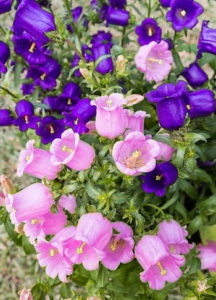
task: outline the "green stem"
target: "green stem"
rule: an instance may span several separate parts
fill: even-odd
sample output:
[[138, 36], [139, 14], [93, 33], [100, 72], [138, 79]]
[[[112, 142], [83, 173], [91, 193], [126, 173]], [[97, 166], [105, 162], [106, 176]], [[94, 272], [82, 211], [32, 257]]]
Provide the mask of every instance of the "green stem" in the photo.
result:
[[4, 91], [9, 95], [16, 99], [19, 99], [17, 98], [19, 97], [14, 94], [9, 90], [8, 89], [1, 86], [0, 85], [0, 89], [2, 89]]
[[157, 205], [147, 203], [143, 203], [144, 206], [148, 206], [153, 208], [157, 210], [159, 211], [157, 212], [159, 212], [164, 216], [165, 215], [162, 209], [161, 208], [156, 206]]
[[71, 9], [69, 0], [64, 0], [67, 11], [70, 19], [71, 25], [75, 33], [79, 38], [81, 37], [76, 25], [73, 20], [72, 14], [71, 13]]
[[148, 19], [150, 17], [151, 13], [151, 0], [149, 0], [148, 5]]

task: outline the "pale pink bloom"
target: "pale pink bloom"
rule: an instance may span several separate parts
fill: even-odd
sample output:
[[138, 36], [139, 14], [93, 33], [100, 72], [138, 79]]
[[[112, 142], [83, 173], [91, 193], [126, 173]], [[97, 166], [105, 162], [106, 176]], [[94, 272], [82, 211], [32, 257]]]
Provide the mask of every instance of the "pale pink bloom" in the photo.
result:
[[173, 63], [173, 59], [172, 54], [170, 50], [168, 50], [168, 43], [162, 40], [160, 43], [153, 41], [147, 45], [142, 46], [139, 50], [135, 57], [135, 60], [136, 66], [141, 72], [145, 73], [146, 80], [150, 82], [154, 80], [154, 81], [159, 82], [163, 80], [164, 80], [171, 70], [171, 64]]
[[127, 263], [131, 261], [134, 257], [133, 250], [134, 243], [133, 236], [133, 232], [130, 226], [122, 222], [114, 222], [116, 223], [112, 223], [112, 228], [119, 232], [118, 234], [114, 234], [105, 248], [104, 247], [105, 256], [102, 260], [103, 265], [107, 268], [111, 270], [116, 270], [118, 267], [120, 263]]
[[35, 238], [41, 239], [45, 237], [46, 235], [55, 234], [61, 230], [67, 223], [67, 218], [61, 208], [58, 208], [58, 211], [55, 213], [49, 212], [46, 214], [37, 218], [32, 219], [27, 221], [23, 228], [25, 233], [29, 238], [32, 243], [34, 243]]
[[185, 228], [184, 228], [178, 223], [174, 220], [170, 220], [172, 221], [164, 221], [159, 224], [159, 230], [157, 234], [163, 241], [167, 247], [168, 251], [174, 254], [185, 254], [189, 253], [190, 249], [193, 248], [193, 245], [189, 244], [186, 238], [188, 234], [188, 233]]
[[[157, 155], [157, 160], [168, 161], [172, 158], [173, 154], [176, 150], [176, 149], [172, 147], [165, 143], [161, 142], [158, 141], [158, 143], [160, 147], [160, 152], [158, 156]], [[155, 136], [168, 136], [169, 138], [169, 134], [165, 134], [167, 133], [163, 134], [159, 134]]]
[[66, 249], [67, 248], [65, 252], [72, 262], [78, 264], [82, 263], [84, 267], [88, 270], [96, 270], [99, 266], [99, 262], [105, 255], [103, 250], [110, 240], [112, 233], [112, 225], [107, 219], [103, 217], [101, 213], [89, 213], [82, 216], [79, 221], [73, 238], [68, 241], [65, 245]]
[[142, 95], [136, 94], [131, 94], [133, 95], [126, 96], [127, 104], [127, 106], [132, 106], [139, 103], [140, 102], [144, 100], [144, 97]]
[[20, 297], [19, 300], [33, 300], [32, 293], [31, 295], [31, 290], [30, 289], [26, 290], [24, 289], [19, 292]]
[[128, 134], [124, 141], [120, 141], [115, 143], [112, 151], [112, 155], [118, 169], [123, 173], [127, 175], [138, 175], [144, 172], [150, 172], [155, 168], [156, 164], [156, 158], [159, 153], [160, 148], [157, 142], [151, 139], [147, 139], [141, 132], [132, 132]]
[[128, 130], [124, 133], [124, 137], [126, 137], [129, 133], [134, 131], [138, 131], [143, 133], [144, 131], [144, 121], [146, 116], [150, 116], [144, 111], [136, 111], [134, 114], [131, 110], [125, 109], [124, 110], [126, 123], [126, 127]]
[[201, 269], [206, 269], [210, 271], [211, 272], [216, 272], [216, 243], [210, 240], [206, 246], [202, 245], [199, 245], [198, 247], [199, 253], [198, 257], [200, 258], [201, 262]]
[[69, 130], [64, 131], [61, 137], [54, 140], [51, 145], [50, 150], [52, 154], [51, 160], [54, 165], [58, 165], [63, 164], [67, 165], [69, 168], [77, 170], [82, 170], [90, 168], [93, 161], [95, 157], [95, 152], [93, 148], [88, 144], [80, 140], [79, 133], [74, 133], [72, 129], [67, 129]]
[[93, 297], [89, 297], [85, 300], [100, 300], [102, 299], [96, 296]]
[[61, 166], [56, 166], [52, 164], [51, 160], [51, 156], [52, 156], [50, 152], [42, 149], [34, 148], [33, 146], [35, 142], [34, 140], [29, 140], [26, 145], [26, 149], [21, 151], [20, 154], [19, 159], [19, 163], [17, 169], [17, 175], [22, 177], [23, 173], [26, 173], [41, 179], [46, 178], [49, 180], [53, 180], [57, 177], [57, 173], [61, 170]]
[[163, 289], [165, 282], [175, 282], [181, 277], [182, 273], [181, 269], [179, 267], [183, 265], [185, 261], [183, 256], [177, 255], [173, 255], [168, 252], [165, 245], [161, 239], [156, 236], [146, 235], [140, 240], [135, 248], [135, 256], [140, 264], [144, 268], [144, 272], [140, 273], [140, 277], [141, 281], [149, 283], [150, 288], [157, 290]]
[[96, 128], [95, 121], [90, 121], [86, 123], [86, 126], [89, 131], [84, 134], [90, 135], [94, 135], [96, 132]]
[[74, 214], [77, 206], [76, 201], [76, 197], [74, 195], [70, 195], [66, 196], [67, 195], [62, 195], [60, 199], [59, 200], [59, 205], [63, 208], [70, 212], [72, 214]]
[[91, 101], [91, 104], [97, 106], [96, 117], [95, 126], [96, 124], [96, 129], [100, 136], [103, 136], [112, 139], [118, 136], [123, 133], [126, 127], [125, 120], [125, 116], [124, 111], [122, 106], [127, 103], [127, 101], [122, 94], [116, 93], [114, 93], [109, 96], [104, 96], [98, 97], [95, 101]]
[[0, 191], [0, 206], [5, 206], [5, 197], [4, 193]]
[[41, 183], [35, 183], [14, 194], [7, 195], [8, 200], [12, 211], [17, 221], [21, 222], [37, 218], [49, 212], [51, 207], [54, 203], [50, 189], [46, 186]]

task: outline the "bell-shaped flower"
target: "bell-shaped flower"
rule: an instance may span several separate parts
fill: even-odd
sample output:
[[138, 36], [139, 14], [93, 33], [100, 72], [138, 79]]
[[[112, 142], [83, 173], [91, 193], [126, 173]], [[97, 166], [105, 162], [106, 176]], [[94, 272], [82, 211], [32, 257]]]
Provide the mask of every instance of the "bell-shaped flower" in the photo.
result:
[[[176, 149], [167, 144], [163, 142], [159, 142], [158, 140], [158, 143], [160, 147], [160, 152], [158, 156], [156, 158], [157, 160], [168, 161], [172, 158], [173, 154], [176, 150]], [[169, 134], [165, 134], [167, 133], [163, 134], [159, 134], [154, 137], [166, 136], [169, 136]]]
[[112, 34], [110, 32], [106, 32], [101, 30], [99, 30], [96, 34], [92, 35], [91, 43], [93, 46], [99, 44], [108, 44], [106, 43], [112, 44]]
[[135, 248], [135, 256], [138, 261], [145, 271], [140, 273], [140, 277], [141, 281], [149, 283], [150, 288], [155, 290], [159, 290], [163, 288], [166, 282], [175, 282], [181, 277], [182, 273], [180, 266], [184, 265], [185, 260], [183, 256], [177, 255], [173, 255], [168, 252], [165, 245], [161, 239], [156, 236], [146, 235], [140, 240]]
[[20, 291], [19, 294], [20, 297], [19, 300], [33, 300], [33, 297], [30, 289], [26, 290], [24, 289]]
[[202, 86], [204, 83], [208, 81], [208, 76], [201, 67], [200, 67], [196, 61], [195, 61], [182, 71], [181, 75], [185, 78], [192, 87], [195, 88]]
[[110, 6], [114, 8], [123, 9], [126, 5], [127, 4], [126, 0], [109, 0]]
[[203, 52], [212, 53], [212, 54], [216, 54], [216, 29], [209, 28], [208, 25], [209, 21], [205, 20], [204, 20], [202, 24], [202, 30], [201, 28], [198, 44], [198, 49], [199, 49], [197, 57], [199, 58], [201, 57]]
[[124, 110], [122, 106], [127, 103], [127, 101], [122, 94], [116, 93], [114, 93], [109, 96], [102, 96], [95, 99], [97, 100], [90, 102], [97, 107], [96, 114], [96, 129], [99, 134], [99, 135], [112, 139], [123, 133], [126, 128], [126, 123]]
[[190, 249], [193, 248], [193, 245], [189, 244], [186, 238], [188, 234], [187, 230], [180, 225], [179, 223], [174, 220], [169, 220], [171, 221], [164, 221], [159, 224], [159, 229], [157, 234], [165, 244], [167, 248], [168, 251], [173, 254], [185, 254], [189, 253]]
[[141, 46], [148, 44], [153, 41], [157, 42], [158, 44], [161, 40], [161, 29], [158, 25], [158, 24], [155, 20], [151, 18], [144, 19], [141, 25], [136, 27], [136, 33], [138, 36], [138, 41]]
[[112, 235], [112, 236], [109, 242], [105, 248], [104, 247], [105, 256], [102, 260], [103, 265], [108, 269], [112, 270], [116, 270], [118, 267], [120, 263], [127, 263], [131, 261], [134, 257], [133, 250], [134, 243], [133, 236], [133, 232], [130, 226], [122, 222], [116, 222], [111, 224], [114, 230], [118, 232], [118, 233]]
[[7, 71], [7, 66], [6, 68], [5, 64], [9, 58], [10, 56], [10, 50], [7, 44], [6, 44], [2, 41], [0, 41], [0, 73], [6, 73]]
[[171, 0], [159, 0], [162, 6], [165, 7], [169, 7], [170, 5]]
[[2, 0], [0, 4], [0, 14], [2, 14], [11, 10], [11, 7], [13, 0]]
[[200, 258], [201, 262], [201, 269], [206, 269], [210, 271], [208, 272], [216, 272], [216, 243], [212, 241], [209, 241], [207, 245], [199, 245], [198, 248], [199, 253], [198, 256]]
[[71, 195], [65, 196], [67, 195], [62, 195], [59, 200], [58, 204], [63, 208], [70, 212], [72, 214], [74, 214], [77, 206], [76, 199], [77, 198], [73, 195]]
[[55, 139], [61, 137], [62, 132], [65, 130], [63, 119], [56, 119], [55, 117], [49, 116], [45, 116], [40, 122], [40, 124], [38, 128], [36, 128], [36, 134], [39, 136], [41, 136], [41, 141], [43, 144], [47, 144], [51, 142]]
[[170, 52], [168, 43], [162, 40], [160, 43], [153, 41], [148, 44], [141, 47], [135, 57], [135, 61], [137, 69], [142, 72], [145, 73], [145, 77], [147, 81], [151, 82], [152, 81], [159, 82], [165, 79], [170, 72], [172, 67], [173, 59], [171, 51]]
[[0, 126], [8, 126], [13, 124], [14, 119], [11, 115], [11, 111], [7, 109], [0, 109]]
[[74, 133], [72, 129], [67, 129], [69, 130], [64, 131], [61, 138], [55, 139], [52, 143], [50, 149], [52, 156], [51, 160], [55, 165], [66, 164], [69, 168], [77, 170], [82, 170], [90, 168], [93, 162], [95, 156], [95, 152], [92, 146], [80, 140], [79, 134]]
[[101, 18], [106, 21], [107, 26], [108, 25], [110, 24], [120, 26], [126, 26], [129, 24], [130, 14], [128, 11], [121, 9], [116, 9], [112, 7], [105, 4], [104, 4], [101, 11]]
[[[111, 55], [111, 52], [112, 44], [108, 43], [104, 44], [100, 43], [101, 44], [95, 44], [92, 49], [93, 59], [96, 63], [101, 56], [110, 55]], [[105, 57], [107, 58], [103, 58], [100, 62], [97, 63], [95, 70], [100, 73], [103, 74], [105, 74], [113, 71], [114, 67], [113, 61], [111, 57]]]
[[120, 141], [115, 143], [112, 151], [112, 155], [116, 165], [119, 170], [123, 173], [127, 175], [138, 175], [144, 172], [150, 172], [155, 168], [156, 164], [156, 156], [160, 153], [160, 148], [157, 142], [151, 139], [147, 139], [141, 132], [132, 132], [127, 135], [124, 141]]
[[150, 116], [144, 111], [136, 111], [134, 114], [131, 110], [125, 109], [124, 110], [125, 114], [126, 128], [129, 129], [125, 132], [124, 136], [126, 137], [129, 133], [134, 131], [138, 131], [143, 133], [144, 131], [144, 121], [146, 116]]
[[34, 145], [35, 141], [33, 140], [29, 140], [26, 145], [26, 149], [21, 151], [20, 154], [19, 159], [19, 163], [17, 169], [17, 175], [22, 177], [23, 173], [29, 174], [36, 177], [41, 179], [45, 178], [49, 180], [53, 180], [57, 177], [57, 173], [61, 170], [61, 166], [56, 166], [51, 163], [51, 156], [52, 156], [50, 152], [42, 149], [34, 148]]

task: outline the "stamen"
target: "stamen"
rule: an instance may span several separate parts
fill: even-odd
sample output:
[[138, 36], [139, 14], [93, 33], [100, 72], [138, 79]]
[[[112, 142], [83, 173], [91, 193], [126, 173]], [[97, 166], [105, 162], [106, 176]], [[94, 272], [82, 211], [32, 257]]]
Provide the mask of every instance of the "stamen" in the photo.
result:
[[28, 124], [29, 123], [28, 116], [29, 115], [24, 115], [25, 124]]
[[70, 148], [65, 145], [62, 147], [62, 151], [67, 152], [73, 153], [74, 151], [74, 150]]
[[138, 150], [134, 151], [131, 155], [132, 156], [127, 157], [124, 161], [124, 163], [127, 168], [134, 169], [141, 167], [144, 165], [144, 160], [141, 158], [140, 157], [142, 153], [140, 150]]
[[152, 57], [148, 58], [149, 63], [150, 62], [154, 62], [152, 63], [156, 62], [154, 63], [162, 64], [163, 62], [163, 60], [162, 59], [150, 58]]
[[52, 125], [49, 125], [48, 127], [50, 131], [50, 134], [54, 134], [55, 133], [54, 128]]
[[73, 104], [72, 103], [71, 99], [69, 98], [68, 97], [67, 104], [69, 105]]
[[192, 107], [188, 104], [187, 103], [186, 107], [189, 111], [191, 108]]
[[160, 274], [163, 276], [167, 274], [167, 270], [163, 268], [160, 262], [158, 262], [157, 265], [160, 270]]
[[30, 158], [30, 155], [27, 155], [25, 159], [27, 162]]
[[162, 180], [160, 179], [164, 176], [162, 175], [158, 175], [155, 177], [156, 181]]
[[141, 151], [137, 150], [133, 152], [132, 155], [133, 158], [137, 158], [140, 157], [141, 153]]
[[110, 98], [109, 100], [106, 101], [107, 106], [110, 108], [113, 102]]
[[117, 247], [117, 245], [119, 240], [117, 239], [115, 239], [113, 243], [113, 244], [110, 245], [110, 249], [113, 251], [115, 251]]
[[58, 254], [58, 250], [56, 249], [51, 248], [49, 252], [49, 255], [52, 257], [54, 257], [57, 252]]
[[79, 118], [77, 118], [74, 122], [75, 125], [77, 125], [79, 121]]
[[32, 225], [39, 223], [41, 223], [41, 220], [36, 219], [32, 219], [31, 222]]
[[46, 73], [43, 73], [40, 77], [41, 80], [44, 80], [47, 75]]
[[76, 251], [77, 253], [78, 254], [82, 254], [83, 253], [83, 249], [86, 244], [84, 241], [79, 248], [78, 247]]
[[36, 44], [37, 43], [33, 42], [30, 47], [29, 52], [32, 53], [33, 53], [36, 47]]
[[148, 35], [149, 36], [153, 36], [154, 32], [152, 26], [149, 26], [147, 31]]
[[180, 15], [183, 17], [185, 17], [187, 13], [185, 10], [181, 10]]

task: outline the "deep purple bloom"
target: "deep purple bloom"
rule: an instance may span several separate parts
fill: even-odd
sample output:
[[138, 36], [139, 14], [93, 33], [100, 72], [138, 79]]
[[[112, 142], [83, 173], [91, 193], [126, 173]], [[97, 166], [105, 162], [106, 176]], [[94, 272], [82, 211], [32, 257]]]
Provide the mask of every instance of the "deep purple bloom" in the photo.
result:
[[112, 34], [109, 32], [102, 31], [98, 31], [97, 33], [92, 36], [91, 43], [93, 45], [99, 44], [103, 44], [110, 43], [111, 45], [112, 39]]
[[[94, 45], [94, 46], [92, 49], [94, 61], [96, 61], [102, 56], [111, 54], [110, 50], [111, 50], [112, 45], [110, 44], [96, 44], [98, 45]], [[99, 63], [96, 67], [96, 71], [102, 74], [105, 74], [109, 72], [112, 72], [114, 68], [113, 62], [111, 57], [106, 57], [108, 58], [105, 58], [101, 61]]]
[[47, 116], [41, 120], [39, 127], [36, 130], [36, 134], [39, 136], [41, 136], [41, 141], [43, 144], [47, 144], [51, 142], [56, 138], [60, 138], [61, 136], [61, 135], [65, 129], [62, 119], [57, 119], [51, 116]]
[[96, 115], [96, 106], [90, 104], [91, 100], [86, 98], [81, 100], [72, 108], [70, 113], [62, 113], [65, 117], [65, 125], [73, 128], [74, 132], [81, 134], [85, 132], [88, 132], [88, 128], [86, 127], [86, 123], [92, 118]]
[[30, 83], [24, 83], [23, 85], [22, 83], [21, 89], [23, 93], [23, 95], [30, 95], [34, 92], [35, 88], [34, 84]]
[[126, 1], [127, 0], [109, 0], [110, 6], [114, 8], [123, 9], [126, 4], [127, 4]]
[[0, 14], [2, 14], [11, 10], [11, 7], [13, 0], [1, 0], [0, 5]]
[[164, 41], [169, 45], [168, 50], [172, 50], [174, 47], [174, 45], [172, 39], [166, 38], [168, 39], [161, 39]]
[[199, 52], [198, 53], [198, 58], [200, 58], [202, 53], [204, 52], [208, 52], [214, 54], [216, 54], [216, 29], [209, 28], [208, 25], [209, 21], [204, 20], [202, 24], [202, 28], [200, 34], [198, 45]]
[[109, 6], [105, 5], [103, 5], [101, 12], [101, 18], [104, 20], [106, 20], [106, 23], [109, 24], [121, 26], [127, 26], [129, 23], [130, 15], [128, 11], [120, 9], [115, 9]]
[[44, 34], [47, 32], [53, 31], [56, 29], [54, 21], [54, 16], [50, 13], [42, 9], [41, 8], [39, 4], [33, 0], [22, 0], [19, 5], [17, 11], [15, 15], [13, 26], [13, 31], [15, 35], [21, 36], [24, 31], [28, 33], [36, 38], [38, 42], [45, 43], [49, 41], [48, 37]]
[[163, 162], [159, 164], [158, 164], [154, 170], [150, 172], [146, 173], [146, 175], [140, 177], [144, 182], [142, 185], [142, 189], [147, 193], [151, 193], [153, 192], [158, 196], [160, 197], [164, 195], [166, 191], [166, 187], [172, 184], [177, 180], [178, 174], [177, 168], [172, 164], [169, 162]]
[[61, 69], [61, 65], [54, 59], [49, 58], [45, 64], [36, 66], [32, 66], [28, 69], [27, 78], [32, 78], [34, 81], [35, 85], [39, 85], [42, 88], [46, 90], [50, 90], [54, 87], [56, 86], [56, 80], [59, 75], [60, 75]]
[[5, 126], [12, 125], [13, 123], [14, 118], [11, 115], [11, 111], [7, 109], [0, 109], [0, 126]]
[[79, 56], [75, 53], [72, 60], [71, 65], [72, 68], [76, 67], [78, 68], [74, 71], [73, 75], [74, 73], [74, 76], [78, 77], [82, 76], [81, 75], [78, 65], [79, 65], [79, 61], [81, 60]]
[[160, 85], [157, 89], [146, 94], [146, 96], [150, 102], [156, 102], [157, 108], [157, 112], [160, 125], [164, 128], [171, 130], [177, 129], [181, 127], [184, 123], [186, 115], [186, 108], [183, 96], [187, 92], [186, 87], [187, 83], [183, 81], [178, 81], [176, 85], [171, 83], [165, 84]]
[[160, 28], [155, 20], [151, 18], [144, 19], [141, 25], [136, 27], [136, 33], [139, 37], [138, 36], [138, 41], [140, 45], [144, 45], [148, 44], [153, 41], [156, 41], [158, 44], [161, 40], [161, 28]]
[[7, 67], [4, 65], [9, 58], [10, 56], [10, 50], [8, 46], [8, 45], [1, 41], [0, 42], [0, 73], [6, 73], [7, 71]]
[[190, 64], [188, 68], [185, 68], [181, 74], [188, 82], [193, 88], [196, 88], [201, 86], [206, 82], [208, 81], [208, 77], [206, 73], [204, 71], [198, 64], [196, 61], [191, 64]]
[[92, 51], [92, 49], [88, 46], [84, 44], [82, 47], [82, 53], [87, 63], [88, 62], [89, 62], [93, 60]]
[[193, 0], [186, 0], [188, 1], [182, 0], [171, 0], [170, 4], [171, 10], [167, 12], [167, 17], [166, 15], [167, 21], [168, 21], [172, 22], [172, 26], [174, 30], [179, 31], [183, 30], [184, 28], [188, 28], [192, 29], [198, 22], [198, 21], [197, 17], [201, 14], [202, 14], [204, 10], [202, 6], [198, 3]]
[[37, 127], [38, 122], [40, 121], [40, 117], [34, 115], [34, 107], [31, 102], [24, 100], [20, 100], [16, 105], [15, 110], [18, 117], [17, 119], [13, 121], [13, 124], [17, 126], [19, 126], [19, 130], [21, 131], [25, 131], [29, 128], [36, 129]]
[[170, 4], [171, 0], [159, 0], [162, 6], [165, 7], [170, 7]]
[[[83, 10], [82, 6], [78, 6], [72, 10], [71, 11], [72, 16], [74, 23], [77, 23], [78, 22]], [[82, 24], [84, 28], [88, 28], [88, 21], [86, 17], [84, 17], [83, 20]], [[68, 32], [69, 30], [72, 34], [73, 33], [73, 29], [71, 25], [67, 25]]]
[[187, 107], [189, 117], [191, 118], [205, 116], [209, 115], [215, 111], [215, 106], [214, 93], [211, 91], [207, 89], [204, 89], [200, 90], [191, 92], [187, 92], [184, 97], [185, 97], [186, 109]]
[[[91, 48], [84, 44], [82, 47], [82, 54], [86, 61], [87, 62], [89, 62], [93, 60], [92, 48], [91, 50]], [[75, 52], [71, 65], [72, 69], [73, 68], [77, 66], [78, 68], [79, 62], [81, 59]], [[74, 71], [74, 75], [77, 77], [80, 77], [81, 75], [79, 68]]]

